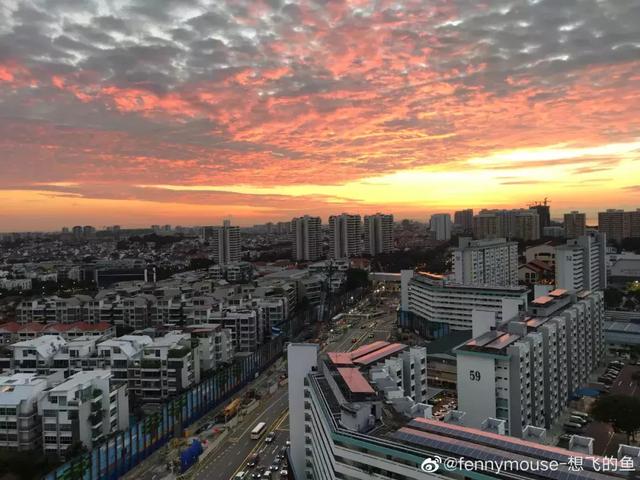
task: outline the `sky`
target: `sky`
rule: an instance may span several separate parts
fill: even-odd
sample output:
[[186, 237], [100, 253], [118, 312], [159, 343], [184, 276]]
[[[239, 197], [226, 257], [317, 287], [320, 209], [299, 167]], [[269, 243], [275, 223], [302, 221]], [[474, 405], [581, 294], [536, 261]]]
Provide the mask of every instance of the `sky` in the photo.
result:
[[188, 225], [219, 223], [225, 217], [241, 225], [283, 220], [303, 214], [390, 212], [401, 218], [427, 219], [429, 214], [465, 208], [522, 207], [549, 197], [553, 218], [573, 209], [586, 211], [592, 221], [603, 208], [640, 208], [640, 2], [634, 0], [113, 0], [1, 0], [0, 5], [0, 231], [49, 230], [77, 224], [139, 226], [161, 223]]

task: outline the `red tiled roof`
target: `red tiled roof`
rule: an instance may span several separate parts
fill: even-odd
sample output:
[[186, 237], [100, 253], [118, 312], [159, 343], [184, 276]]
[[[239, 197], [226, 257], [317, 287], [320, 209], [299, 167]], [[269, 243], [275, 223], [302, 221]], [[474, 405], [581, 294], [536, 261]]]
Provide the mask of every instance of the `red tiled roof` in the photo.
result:
[[44, 330], [45, 326], [44, 324], [36, 322], [29, 322], [31, 323], [24, 324], [20, 330], [20, 332], [38, 332]]
[[332, 363], [336, 365], [351, 365], [353, 364], [352, 360], [352, 356], [350, 352], [328, 352], [328, 356]]
[[16, 322], [6, 322], [8, 323], [0, 324], [0, 330], [4, 330], [13, 333], [17, 333], [22, 327], [21, 325]]
[[348, 368], [345, 367], [341, 368], [337, 368], [338, 372], [345, 382], [347, 386], [352, 393], [375, 393], [375, 392], [369, 383], [359, 370], [358, 368]]
[[379, 340], [366, 345], [364, 345], [355, 350], [350, 352], [352, 360], [370, 353], [374, 351], [389, 345], [389, 342]]
[[354, 363], [361, 365], [367, 365], [377, 361], [383, 358], [394, 354], [406, 348], [406, 345], [397, 343], [393, 343], [362, 356], [354, 360]]

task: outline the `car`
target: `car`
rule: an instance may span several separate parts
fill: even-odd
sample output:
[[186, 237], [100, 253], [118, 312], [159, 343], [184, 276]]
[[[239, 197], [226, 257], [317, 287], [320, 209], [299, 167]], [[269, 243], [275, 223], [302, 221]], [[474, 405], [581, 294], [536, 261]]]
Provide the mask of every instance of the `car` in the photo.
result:
[[287, 446], [282, 446], [279, 451], [280, 456], [284, 458], [286, 454], [287, 448]]
[[256, 472], [251, 475], [251, 478], [255, 480], [256, 479], [260, 479], [262, 475], [261, 474], [261, 473]]
[[212, 422], [207, 422], [196, 429], [195, 433], [198, 434], [200, 434], [206, 431], [211, 429], [214, 425], [214, 423]]
[[247, 477], [247, 473], [243, 471], [239, 471], [234, 477], [234, 480], [243, 480]]
[[374, 338], [374, 333], [369, 333], [368, 338]]
[[290, 446], [290, 442], [288, 439], [285, 443], [285, 446], [288, 447]]
[[272, 472], [270, 471], [265, 471], [267, 472], [263, 473], [261, 478], [264, 479], [271, 479]]
[[287, 478], [288, 476], [288, 470], [284, 469], [280, 471], [280, 478]]
[[274, 431], [268, 433], [265, 439], [265, 443], [271, 443], [274, 441], [276, 434]]
[[247, 463], [247, 466], [251, 468], [252, 468], [258, 465], [260, 457], [258, 453], [253, 453], [255, 454], [252, 454]]
[[351, 341], [352, 344], [355, 344], [357, 341], [356, 337], [355, 339], [354, 337]]
[[578, 411], [572, 411], [570, 414], [570, 415], [575, 417], [579, 417], [585, 420], [586, 421], [591, 421], [591, 418], [587, 413]]
[[588, 422], [587, 420], [581, 417], [575, 416], [570, 416], [568, 421], [571, 423], [575, 423], [583, 426], [587, 424]]
[[274, 472], [279, 470], [280, 469], [280, 465], [277, 463], [273, 463], [269, 468], [269, 470]]

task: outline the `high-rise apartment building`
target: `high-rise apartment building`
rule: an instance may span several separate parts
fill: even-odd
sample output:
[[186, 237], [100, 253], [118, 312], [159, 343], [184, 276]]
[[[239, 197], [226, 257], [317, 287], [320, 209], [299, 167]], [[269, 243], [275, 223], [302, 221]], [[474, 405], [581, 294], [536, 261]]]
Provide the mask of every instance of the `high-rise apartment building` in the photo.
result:
[[360, 215], [354, 215], [343, 213], [344, 214], [329, 216], [330, 236], [330, 258], [337, 259], [355, 257], [361, 255], [362, 251], [361, 239], [362, 231], [361, 219]]
[[624, 238], [640, 238], [640, 209], [633, 211], [627, 211], [616, 209], [609, 209], [604, 212], [598, 212], [598, 231], [606, 234], [608, 240], [620, 243]]
[[472, 240], [467, 237], [460, 237], [458, 247], [453, 252], [454, 263], [453, 268], [455, 282], [462, 285], [518, 286], [518, 242], [510, 242], [503, 239]]
[[465, 425], [478, 429], [487, 418], [504, 420], [507, 434], [520, 437], [528, 426], [549, 428], [565, 409], [573, 393], [588, 380], [591, 373], [597, 368], [604, 351], [604, 302], [602, 292], [581, 291], [576, 293], [558, 289], [532, 301], [528, 313], [487, 326], [481, 334], [457, 348], [458, 409], [465, 412]]
[[569, 290], [603, 290], [607, 286], [606, 263], [606, 234], [594, 232], [568, 241], [565, 245], [556, 247], [555, 263], [556, 279], [556, 287]]
[[201, 237], [205, 242], [209, 242], [212, 248], [215, 262], [219, 264], [226, 264], [239, 261], [241, 256], [240, 245], [240, 227], [231, 225], [229, 220], [225, 220], [222, 226], [207, 226], [202, 228]]
[[429, 222], [431, 235], [434, 240], [441, 241], [447, 241], [451, 239], [451, 234], [452, 224], [450, 215], [447, 213], [441, 213], [432, 215]]
[[293, 243], [293, 256], [296, 261], [315, 261], [322, 257], [321, 230], [321, 221], [320, 217], [314, 217], [306, 215], [302, 217], [293, 218], [290, 224]]
[[454, 214], [454, 224], [461, 228], [464, 233], [471, 233], [473, 228], [473, 209], [465, 209], [460, 211], [456, 211]]
[[539, 234], [541, 238], [545, 228], [550, 226], [551, 224], [550, 206], [546, 203], [541, 203], [535, 204], [530, 206], [529, 209], [536, 212], [539, 218]]
[[393, 215], [387, 214], [377, 213], [373, 215], [364, 216], [364, 253], [374, 256], [383, 253], [390, 253], [393, 249]]
[[540, 218], [536, 210], [524, 209], [515, 209], [513, 210], [482, 210], [473, 219], [473, 234], [476, 239], [495, 238], [519, 239], [526, 241], [536, 240], [540, 238]]
[[564, 224], [565, 234], [568, 239], [573, 239], [584, 235], [586, 228], [586, 214], [576, 211], [572, 211], [572, 212], [564, 214]]
[[513, 286], [462, 285], [446, 280], [443, 276], [403, 269], [401, 273], [401, 307], [399, 326], [420, 332], [421, 334], [437, 336], [446, 334], [451, 330], [472, 330], [472, 313], [475, 308], [499, 312], [497, 317], [502, 318], [505, 300], [509, 301], [509, 308], [516, 312], [526, 308], [528, 291], [525, 287]]

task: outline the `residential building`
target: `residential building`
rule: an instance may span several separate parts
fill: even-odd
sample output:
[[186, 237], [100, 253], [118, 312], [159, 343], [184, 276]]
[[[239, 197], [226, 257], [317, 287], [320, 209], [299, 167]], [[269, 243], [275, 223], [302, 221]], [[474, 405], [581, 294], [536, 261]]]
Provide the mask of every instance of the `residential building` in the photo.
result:
[[108, 368], [111, 372], [113, 382], [121, 382], [128, 383], [129, 369], [134, 366], [135, 362], [141, 360], [143, 353], [145, 347], [151, 345], [153, 341], [150, 336], [142, 335], [125, 335], [120, 337], [100, 342], [97, 346], [99, 362], [102, 368]]
[[459, 237], [459, 247], [453, 250], [453, 257], [454, 261], [453, 270], [455, 282], [462, 285], [518, 286], [518, 246], [517, 242], [508, 241], [504, 238], [496, 239], [478, 240], [474, 241], [468, 237]]
[[13, 360], [11, 366], [16, 372], [27, 373], [36, 373], [40, 375], [48, 375], [54, 371], [54, 359], [57, 353], [66, 345], [66, 341], [59, 335], [45, 335], [33, 339], [17, 342], [10, 346], [13, 356]]
[[159, 403], [182, 392], [200, 382], [200, 364], [198, 342], [195, 338], [193, 342], [189, 333], [169, 332], [165, 336], [154, 339], [152, 343], [144, 347], [142, 357], [129, 368], [128, 375], [129, 389], [136, 399], [144, 403]]
[[[400, 478], [410, 480], [475, 478], [479, 474], [478, 468], [466, 470], [444, 468], [436, 462], [445, 460], [456, 463], [462, 458], [474, 465], [484, 462], [487, 467], [481, 474], [483, 478], [520, 479], [551, 479], [560, 477], [570, 480], [602, 480], [619, 478], [615, 472], [600, 473], [599, 465], [602, 459], [589, 452], [578, 451], [576, 441], [570, 444], [574, 451], [545, 445], [536, 437], [537, 441], [517, 439], [499, 434], [501, 421], [487, 421], [482, 429], [470, 428], [464, 423], [464, 414], [446, 416], [444, 421], [432, 420], [429, 405], [417, 403], [412, 410], [400, 415], [388, 407], [385, 401], [385, 392], [357, 366], [338, 366], [318, 355], [318, 346], [310, 344], [290, 344], [288, 348], [290, 442], [289, 458], [290, 474], [295, 478], [311, 478], [316, 480], [385, 478]], [[498, 469], [497, 464], [504, 465], [517, 459], [524, 465], [538, 465], [541, 460], [558, 462], [558, 471], [534, 471], [524, 468]], [[579, 460], [582, 470], [572, 471], [570, 466]], [[428, 469], [430, 458], [435, 468]]]
[[190, 334], [192, 339], [197, 339], [198, 343], [200, 366], [201, 373], [206, 371], [213, 370], [221, 366], [232, 362], [234, 353], [233, 342], [230, 331], [218, 324], [209, 324], [190, 327], [184, 330]]
[[526, 309], [527, 304], [528, 288], [519, 286], [485, 286], [463, 285], [446, 280], [444, 276], [408, 270], [402, 270], [401, 275], [401, 297], [399, 317], [399, 326], [420, 332], [424, 336], [444, 336], [451, 330], [472, 330], [472, 313], [474, 309], [496, 311], [500, 319], [503, 314], [503, 309], [508, 308], [510, 312]]
[[547, 263], [539, 260], [533, 260], [525, 264], [518, 265], [518, 281], [528, 285], [542, 283], [554, 283], [555, 279], [554, 272], [555, 272], [554, 267]]
[[321, 217], [306, 216], [293, 218], [291, 221], [291, 231], [293, 243], [293, 258], [298, 261], [314, 261], [322, 257], [321, 226]]
[[441, 241], [449, 241], [451, 238], [451, 234], [452, 224], [450, 214], [446, 213], [440, 213], [432, 215], [429, 222], [431, 235], [434, 240]]
[[477, 428], [489, 417], [504, 420], [506, 433], [521, 437], [527, 426], [549, 428], [567, 406], [572, 394], [588, 381], [590, 374], [597, 368], [604, 351], [604, 304], [602, 292], [571, 292], [561, 289], [557, 289], [532, 301], [528, 312], [503, 321], [497, 321], [495, 315], [482, 325], [474, 325], [475, 338], [457, 348], [458, 406], [465, 414], [465, 425]]
[[539, 222], [539, 233], [540, 237], [544, 237], [544, 229], [551, 226], [550, 206], [548, 205], [546, 200], [542, 203], [537, 203], [529, 207], [530, 210], [534, 211], [538, 214]]
[[549, 241], [541, 244], [528, 247], [524, 250], [524, 254], [526, 262], [539, 261], [544, 262], [555, 268], [556, 246], [559, 244]]
[[596, 232], [566, 241], [567, 244], [556, 247], [556, 287], [571, 290], [578, 290], [587, 289], [592, 290], [605, 289], [607, 285], [606, 258], [606, 234]]
[[265, 329], [264, 322], [264, 317], [261, 311], [238, 306], [239, 307], [230, 307], [214, 314], [211, 320], [212, 323], [220, 324], [224, 328], [229, 330], [234, 351], [239, 354], [244, 354], [256, 351], [258, 346], [263, 342]]
[[129, 424], [129, 410], [127, 384], [111, 382], [111, 373], [107, 370], [80, 371], [62, 383], [48, 390], [38, 406], [38, 411], [42, 419], [43, 450], [47, 453], [55, 453], [61, 456], [73, 443], [80, 442], [89, 450], [114, 432], [128, 428]]
[[640, 209], [633, 211], [626, 211], [618, 209], [609, 209], [604, 212], [598, 212], [598, 231], [602, 233], [606, 234], [608, 240], [619, 243], [626, 238], [640, 238]]
[[360, 256], [362, 252], [362, 245], [361, 241], [362, 231], [361, 219], [360, 215], [353, 215], [345, 213], [338, 215], [329, 216], [330, 237], [329, 248], [329, 257], [335, 259], [347, 258]]
[[458, 226], [462, 231], [464, 233], [471, 233], [473, 228], [473, 217], [474, 213], [473, 209], [466, 209], [459, 211], [454, 212], [454, 224]]
[[240, 226], [232, 226], [229, 220], [225, 220], [222, 226], [208, 226], [202, 228], [201, 236], [204, 241], [209, 243], [213, 251], [213, 260], [217, 263], [221, 265], [239, 261], [241, 256], [240, 247]]
[[393, 249], [393, 215], [387, 214], [377, 213], [374, 215], [368, 215], [364, 217], [364, 253], [373, 256], [384, 253], [390, 253]]
[[538, 213], [534, 210], [525, 209], [503, 210], [485, 210], [480, 211], [473, 219], [473, 234], [476, 239], [497, 238], [517, 239], [525, 241], [530, 241], [540, 239], [540, 221]]
[[565, 234], [568, 239], [573, 239], [584, 235], [586, 230], [586, 214], [576, 211], [572, 211], [572, 212], [564, 214], [564, 224]]
[[40, 400], [45, 394], [48, 384], [46, 378], [33, 373], [18, 373], [8, 376], [0, 376], [0, 448], [7, 450], [32, 451], [39, 450], [42, 442], [42, 427], [37, 408]]

